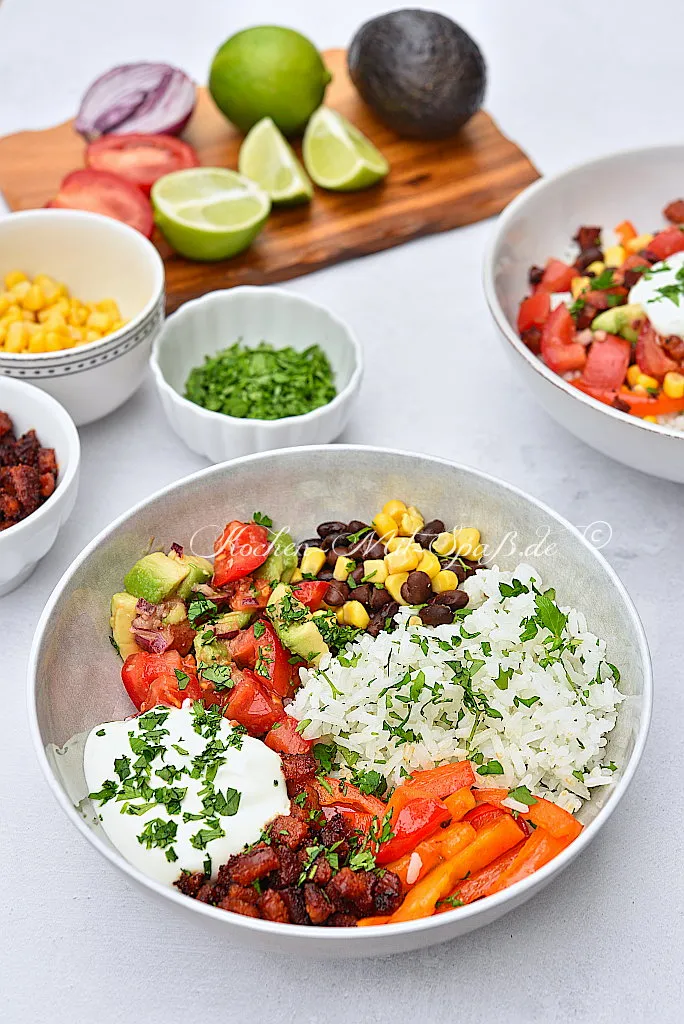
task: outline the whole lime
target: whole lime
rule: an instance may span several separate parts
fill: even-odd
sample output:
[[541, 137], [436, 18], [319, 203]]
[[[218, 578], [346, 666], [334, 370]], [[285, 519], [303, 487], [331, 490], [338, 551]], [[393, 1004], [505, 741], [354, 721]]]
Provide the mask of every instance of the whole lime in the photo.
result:
[[316, 48], [306, 37], [291, 29], [274, 26], [260, 26], [238, 32], [227, 40], [217, 51], [210, 69], [209, 90], [218, 107], [229, 120], [245, 133], [263, 117], [270, 117], [284, 134], [293, 135], [302, 131], [311, 115], [321, 104], [331, 76]]

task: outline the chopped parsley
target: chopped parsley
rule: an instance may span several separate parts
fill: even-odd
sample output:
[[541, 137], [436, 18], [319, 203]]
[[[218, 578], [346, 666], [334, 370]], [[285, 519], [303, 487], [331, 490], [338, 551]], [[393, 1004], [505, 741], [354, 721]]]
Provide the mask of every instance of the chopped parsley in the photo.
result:
[[201, 619], [205, 622], [218, 618], [218, 605], [202, 594], [197, 594], [191, 601], [188, 606], [187, 612], [189, 621], [193, 627], [197, 627]]
[[510, 790], [509, 789], [508, 797], [520, 803], [530, 806], [534, 805], [538, 800], [532, 795], [527, 787], [522, 785]]
[[268, 516], [258, 511], [253, 512], [252, 520], [257, 524], [263, 526], [268, 529], [272, 527], [273, 523], [272, 519]]

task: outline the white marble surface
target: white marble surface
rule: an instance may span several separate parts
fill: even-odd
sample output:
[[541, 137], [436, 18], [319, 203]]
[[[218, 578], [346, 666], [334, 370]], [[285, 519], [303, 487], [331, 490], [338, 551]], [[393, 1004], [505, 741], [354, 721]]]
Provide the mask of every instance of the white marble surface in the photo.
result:
[[[366, 349], [367, 374], [360, 405], [344, 440], [414, 449], [467, 461], [508, 479], [548, 502], [580, 526], [600, 519], [613, 525], [613, 537], [605, 552], [630, 589], [646, 625], [654, 656], [657, 694], [647, 753], [627, 797], [593, 846], [539, 898], [490, 927], [455, 943], [384, 962], [295, 963], [218, 945], [199, 932], [169, 932], [158, 913], [76, 836], [47, 791], [28, 741], [23, 681], [32, 633], [46, 597], [73, 557], [111, 518], [160, 487], [204, 465], [170, 435], [149, 380], [122, 410], [82, 431], [83, 471], [80, 501], [54, 549], [23, 588], [1, 601], [3, 741], [0, 751], [2, 916], [0, 1020], [11, 1022], [179, 1024], [187, 1020], [346, 1022], [373, 1020], [448, 1022], [631, 1022], [681, 1020], [684, 821], [681, 662], [681, 489], [613, 464], [561, 431], [515, 388], [488, 317], [480, 289], [480, 261], [492, 224], [485, 223], [322, 272], [286, 286], [328, 305], [354, 325]], [[481, 43], [492, 71], [487, 106], [545, 172], [622, 147], [681, 139], [681, 44], [684, 16], [678, 1], [552, 4], [538, 0], [437, 3], [466, 26]], [[124, 59], [170, 59], [203, 80], [213, 49], [234, 29], [258, 22], [288, 23], [308, 33], [321, 47], [346, 43], [361, 20], [383, 9], [383, 3], [256, 0], [5, 0], [0, 7], [0, 132], [47, 126], [71, 115], [83, 89], [97, 72]]]

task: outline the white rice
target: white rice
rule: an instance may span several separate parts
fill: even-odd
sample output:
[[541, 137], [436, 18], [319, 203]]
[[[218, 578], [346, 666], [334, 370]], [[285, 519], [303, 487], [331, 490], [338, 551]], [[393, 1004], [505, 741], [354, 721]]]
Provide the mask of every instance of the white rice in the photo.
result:
[[[573, 609], [560, 609], [568, 618], [555, 628], [563, 649], [554, 651], [554, 633], [540, 622], [536, 594], [543, 589], [539, 573], [524, 563], [509, 573], [495, 568], [480, 570], [462, 586], [470, 595], [469, 613], [454, 624], [432, 628], [407, 624], [413, 609], [401, 607], [396, 631], [375, 637], [363, 633], [338, 657], [325, 656], [318, 669], [301, 670], [302, 685], [287, 711], [306, 725], [301, 734], [306, 738], [343, 747], [356, 772], [376, 770], [394, 787], [409, 772], [468, 757], [502, 773], [477, 775], [478, 785], [513, 788], [521, 785], [575, 812], [594, 786], [611, 784], [615, 767], [606, 765], [606, 736], [615, 726], [621, 696], [613, 669], [605, 660], [605, 642], [589, 631], [583, 613]], [[482, 662], [471, 673], [470, 686], [481, 706], [479, 715], [468, 703], [466, 688], [454, 678], [454, 669], [473, 661]], [[526, 590], [516, 596], [501, 597], [500, 585], [520, 581]], [[520, 640], [526, 621], [534, 617], [539, 631], [534, 638]], [[343, 762], [336, 774], [351, 777]]]

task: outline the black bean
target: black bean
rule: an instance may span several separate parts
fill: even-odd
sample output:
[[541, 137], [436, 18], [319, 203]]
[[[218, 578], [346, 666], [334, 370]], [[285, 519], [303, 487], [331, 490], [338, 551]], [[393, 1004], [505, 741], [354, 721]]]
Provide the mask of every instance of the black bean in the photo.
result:
[[453, 611], [443, 604], [436, 603], [427, 605], [420, 610], [419, 615], [424, 624], [430, 626], [434, 626], [451, 623], [453, 622]]
[[591, 246], [583, 251], [577, 259], [575, 265], [577, 269], [583, 272], [588, 268], [591, 263], [603, 260], [603, 252], [599, 246]]
[[367, 583], [366, 584], [362, 584], [354, 588], [351, 592], [350, 599], [359, 601], [365, 605], [369, 605], [371, 598], [371, 591], [372, 587]]
[[333, 579], [333, 568], [325, 567], [318, 572], [316, 579], [324, 581]]
[[485, 568], [484, 564], [480, 562], [476, 562], [464, 559], [465, 565], [465, 578], [469, 578], [475, 574], [479, 569]]
[[350, 535], [354, 534], [364, 529], [369, 529], [368, 524], [358, 520], [351, 520], [347, 525], [347, 529]]
[[534, 285], [538, 284], [541, 282], [544, 272], [544, 268], [534, 265], [529, 268], [528, 276], [529, 284]]
[[370, 607], [373, 611], [377, 611], [385, 606], [391, 599], [389, 593], [382, 587], [371, 586], [370, 603]]
[[340, 521], [327, 521], [318, 525], [317, 532], [321, 538], [327, 537], [329, 534], [347, 532], [348, 528], [347, 524]]
[[347, 536], [346, 532], [336, 532], [326, 535], [320, 542], [320, 547], [324, 550], [329, 550], [343, 545], [347, 546]]
[[467, 578], [467, 574], [466, 570], [461, 562], [458, 558], [456, 558], [443, 561], [441, 565], [442, 569], [452, 571], [457, 577], [460, 584]]
[[396, 602], [390, 602], [381, 610], [375, 613], [371, 618], [366, 630], [372, 636], [376, 636], [386, 628], [386, 622], [389, 618], [391, 620], [399, 607]]
[[297, 551], [300, 558], [306, 549], [310, 547], [320, 547], [320, 538], [316, 537], [317, 538], [309, 538], [304, 540], [300, 542], [297, 548]]
[[369, 543], [364, 558], [370, 560], [380, 560], [384, 558], [386, 551], [384, 543], [378, 538], [374, 538]]
[[443, 521], [436, 519], [424, 525], [421, 531], [416, 534], [415, 539], [423, 548], [429, 548], [433, 540], [441, 533], [445, 532], [445, 525]]
[[347, 583], [343, 581], [333, 580], [326, 591], [325, 600], [329, 605], [337, 607], [342, 605], [349, 599], [351, 591]]
[[351, 578], [353, 579], [356, 584], [360, 584], [365, 574], [365, 570], [363, 564], [356, 567], [350, 574]]
[[408, 604], [414, 605], [423, 604], [428, 601], [431, 594], [431, 580], [427, 573], [417, 570], [415, 570], [409, 573], [408, 577], [401, 588], [401, 595]]
[[384, 557], [384, 545], [382, 548], [382, 554], [378, 556], [372, 556], [369, 552], [373, 550], [376, 544], [380, 544], [376, 533], [366, 535], [350, 545], [350, 549], [352, 556], [358, 559], [368, 559], [372, 557]]
[[456, 589], [451, 591], [444, 592], [434, 597], [431, 603], [442, 604], [453, 609], [459, 609], [463, 608], [468, 604], [469, 598], [464, 591]]
[[329, 550], [326, 557], [327, 563], [334, 568], [339, 557], [350, 557], [350, 552], [348, 547], [340, 545]]

